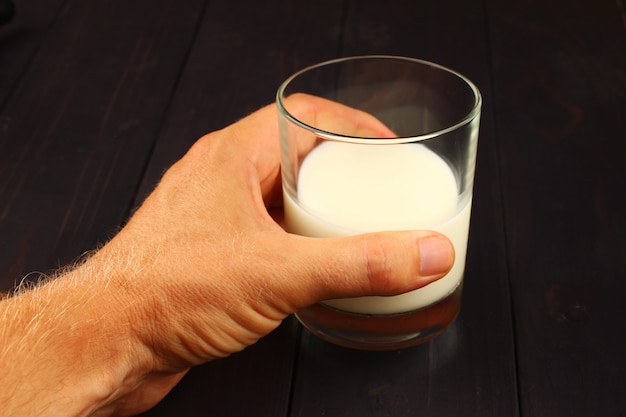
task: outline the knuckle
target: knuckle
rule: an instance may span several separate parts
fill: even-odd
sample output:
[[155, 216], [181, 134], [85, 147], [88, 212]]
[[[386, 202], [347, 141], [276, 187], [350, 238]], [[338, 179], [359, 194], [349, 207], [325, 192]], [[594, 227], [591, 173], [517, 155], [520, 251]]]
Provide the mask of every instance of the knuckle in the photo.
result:
[[391, 258], [393, 255], [393, 247], [388, 240], [378, 236], [373, 236], [364, 239], [363, 244], [364, 257], [365, 257], [366, 272], [372, 293], [383, 295], [394, 292], [398, 288], [396, 274]]

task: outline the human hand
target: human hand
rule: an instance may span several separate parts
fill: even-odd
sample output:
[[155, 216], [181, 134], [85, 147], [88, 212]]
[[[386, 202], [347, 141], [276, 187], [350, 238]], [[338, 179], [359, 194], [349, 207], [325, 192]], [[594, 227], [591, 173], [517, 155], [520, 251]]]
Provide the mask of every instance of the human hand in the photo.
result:
[[[175, 385], [190, 367], [240, 351], [276, 328], [287, 315], [324, 299], [369, 295], [394, 295], [421, 287], [443, 276], [452, 265], [454, 256], [452, 245], [444, 236], [428, 231], [387, 232], [337, 238], [309, 238], [286, 233], [268, 213], [267, 204], [280, 196], [280, 156], [276, 108], [272, 105], [264, 108], [225, 129], [208, 134], [196, 142], [186, 155], [167, 172], [160, 183], [119, 234], [65, 279], [84, 292], [99, 292], [89, 297], [89, 314], [98, 317], [97, 330], [108, 337], [107, 342], [121, 357], [113, 370], [107, 371], [108, 393], [99, 398], [93, 415], [132, 415], [152, 407]], [[296, 96], [289, 98], [293, 107], [304, 116], [329, 120], [355, 135], [370, 133], [389, 134], [385, 127], [370, 116], [318, 98]], [[101, 366], [112, 366], [110, 360]]]

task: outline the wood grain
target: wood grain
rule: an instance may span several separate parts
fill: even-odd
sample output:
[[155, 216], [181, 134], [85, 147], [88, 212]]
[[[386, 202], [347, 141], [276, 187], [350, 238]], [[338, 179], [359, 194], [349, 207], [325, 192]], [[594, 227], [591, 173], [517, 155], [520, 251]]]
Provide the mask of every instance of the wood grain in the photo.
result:
[[[0, 268], [3, 272], [2, 285], [5, 289], [31, 271], [46, 271], [71, 261], [111, 235], [127, 216], [139, 180], [145, 168], [159, 126], [192, 38], [201, 2], [186, 2], [184, 7], [168, 2], [110, 2], [93, 4], [67, 1], [58, 12], [33, 56], [14, 87], [2, 110], [2, 126], [0, 146]], [[27, 30], [18, 26], [36, 18], [26, 16], [17, 22], [14, 31]]]
[[501, 156], [505, 219], [513, 295], [522, 412], [536, 416], [564, 416], [619, 415], [626, 410], [624, 372], [625, 368], [626, 334], [616, 318], [621, 316], [626, 302], [626, 222], [624, 216], [626, 201], [623, 191], [626, 172], [623, 164], [626, 111], [626, 34], [616, 3], [607, 1], [549, 2], [527, 1], [523, 2], [490, 2], [496, 94], [495, 101]]
[[0, 291], [5, 291], [30, 271], [46, 271], [70, 262], [110, 237], [159, 180], [160, 176], [202, 134], [225, 126], [273, 100], [277, 86], [291, 73], [311, 64], [339, 56], [362, 54], [399, 54], [435, 61], [465, 74], [479, 86], [484, 98], [469, 249], [462, 312], [455, 324], [439, 338], [416, 348], [392, 352], [359, 352], [332, 346], [311, 336], [292, 318], [255, 346], [229, 358], [194, 369], [149, 416], [458, 416], [620, 416], [626, 414], [626, 334], [622, 320], [626, 296], [626, 169], [624, 165], [626, 121], [626, 28], [623, 0], [494, 0], [445, 2], [388, 0], [266, 0], [152, 0], [92, 2], [73, 0], [19, 0], [14, 20], [0, 29]]

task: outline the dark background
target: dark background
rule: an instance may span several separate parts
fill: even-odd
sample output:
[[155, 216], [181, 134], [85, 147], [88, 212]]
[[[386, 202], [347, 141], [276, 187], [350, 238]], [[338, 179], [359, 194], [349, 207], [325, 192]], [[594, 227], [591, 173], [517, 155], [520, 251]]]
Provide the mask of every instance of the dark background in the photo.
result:
[[279, 83], [296, 70], [325, 59], [356, 54], [398, 54], [435, 61], [465, 74], [480, 87], [484, 100], [463, 309], [456, 323], [438, 339], [413, 349], [378, 353], [353, 351], [332, 346], [310, 336], [291, 318], [265, 340], [237, 355], [194, 369], [161, 404], [145, 416], [586, 416], [626, 416], [626, 331], [624, 323], [626, 300], [626, 143], [626, 17], [623, 0], [450, 0], [446, 1], [356, 0], [250, 1], [240, 0], [15, 0], [16, 15], [0, 28], [0, 291], [6, 291], [31, 271], [48, 271], [71, 261], [112, 236], [175, 160], [201, 135], [229, 124], [272, 100]]

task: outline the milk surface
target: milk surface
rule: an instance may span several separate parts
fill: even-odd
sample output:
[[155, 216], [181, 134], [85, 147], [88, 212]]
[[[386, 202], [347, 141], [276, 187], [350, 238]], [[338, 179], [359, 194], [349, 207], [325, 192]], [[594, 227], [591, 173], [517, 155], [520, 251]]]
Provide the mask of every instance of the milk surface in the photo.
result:
[[456, 256], [453, 268], [445, 277], [424, 287], [398, 296], [384, 297], [374, 296], [324, 301], [328, 305], [346, 311], [369, 314], [390, 314], [411, 311], [428, 306], [452, 293], [462, 281], [465, 261], [471, 205], [471, 198], [459, 202], [458, 185], [453, 171], [443, 159], [422, 144], [378, 145], [326, 142], [314, 149], [302, 163], [298, 178], [297, 203], [288, 191], [284, 193], [285, 221], [288, 232], [314, 237], [330, 237], [385, 230], [430, 229], [440, 231], [451, 240], [455, 248]]

